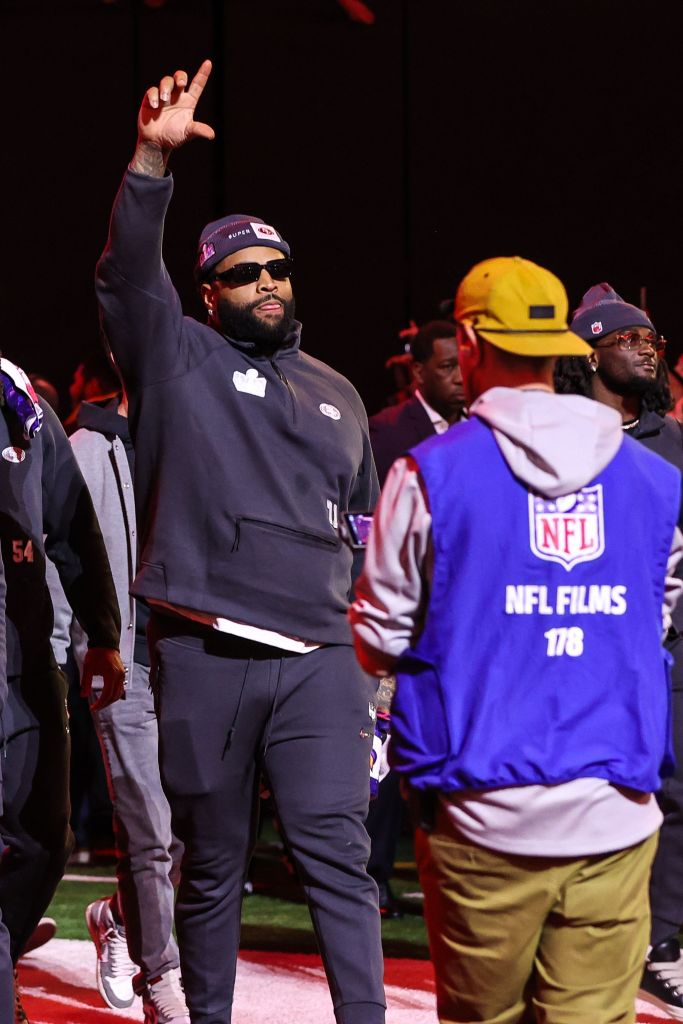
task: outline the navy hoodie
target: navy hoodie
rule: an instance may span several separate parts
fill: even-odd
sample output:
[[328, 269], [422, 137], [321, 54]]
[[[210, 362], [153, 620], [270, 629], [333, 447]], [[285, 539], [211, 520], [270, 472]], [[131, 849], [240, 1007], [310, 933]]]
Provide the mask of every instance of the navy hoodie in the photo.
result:
[[158, 600], [320, 643], [351, 643], [346, 617], [351, 578], [352, 553], [340, 540], [338, 527], [342, 511], [373, 509], [379, 491], [368, 437], [367, 416], [357, 392], [343, 376], [300, 350], [300, 326], [297, 322], [283, 348], [269, 357], [251, 343], [226, 337], [212, 327], [185, 316], [162, 259], [163, 224], [172, 189], [172, 179], [148, 177], [128, 170], [114, 205], [108, 244], [98, 265], [97, 290], [105, 332], [125, 381], [129, 400], [129, 420], [136, 452], [135, 485], [142, 559], [132, 592], [145, 600]]

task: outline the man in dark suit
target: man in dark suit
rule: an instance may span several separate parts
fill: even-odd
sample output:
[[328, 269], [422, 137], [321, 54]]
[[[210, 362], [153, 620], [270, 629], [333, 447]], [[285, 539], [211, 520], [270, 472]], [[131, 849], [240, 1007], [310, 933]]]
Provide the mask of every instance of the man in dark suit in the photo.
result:
[[[394, 460], [412, 447], [436, 433], [442, 433], [461, 417], [465, 403], [461, 373], [458, 365], [454, 322], [433, 320], [420, 328], [411, 340], [412, 371], [415, 387], [413, 397], [400, 404], [386, 408], [369, 419], [370, 440], [381, 486]], [[381, 782], [377, 799], [371, 803], [366, 825], [372, 843], [368, 870], [378, 884], [381, 916], [392, 918], [402, 916], [389, 884], [393, 870], [396, 846], [401, 827], [403, 808], [397, 775], [391, 773]]]
[[398, 406], [390, 406], [370, 418], [370, 438], [380, 483], [382, 484], [393, 461], [408, 449], [435, 433], [442, 433], [461, 417], [465, 403], [460, 370], [458, 365], [454, 323], [447, 321], [432, 321], [420, 328], [411, 340], [412, 369], [415, 386], [414, 396]]

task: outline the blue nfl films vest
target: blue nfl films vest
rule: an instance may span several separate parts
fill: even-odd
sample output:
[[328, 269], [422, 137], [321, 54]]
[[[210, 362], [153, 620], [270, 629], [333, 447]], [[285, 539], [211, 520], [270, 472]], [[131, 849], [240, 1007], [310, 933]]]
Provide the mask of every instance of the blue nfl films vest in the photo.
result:
[[397, 691], [392, 710], [392, 763], [416, 788], [448, 791], [559, 783], [582, 777], [598, 777], [648, 793], [660, 788], [660, 776], [673, 772], [668, 656], [662, 646], [662, 607], [666, 567], [679, 510], [681, 476], [676, 469], [627, 437], [606, 470], [578, 492], [550, 500], [529, 492], [511, 473], [490, 429], [475, 418], [419, 445], [411, 453], [422, 472], [433, 519], [434, 573], [424, 626], [418, 640], [399, 658]]

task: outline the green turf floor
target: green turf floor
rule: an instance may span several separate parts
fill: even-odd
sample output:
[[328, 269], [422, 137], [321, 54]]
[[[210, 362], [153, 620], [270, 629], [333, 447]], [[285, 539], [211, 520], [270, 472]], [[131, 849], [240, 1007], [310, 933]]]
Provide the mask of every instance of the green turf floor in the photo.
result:
[[[242, 921], [242, 947], [250, 949], [270, 949], [297, 952], [316, 952], [316, 947], [309, 915], [299, 886], [288, 870], [279, 843], [272, 839], [258, 844], [250, 873], [256, 892], [244, 899]], [[426, 933], [422, 916], [422, 906], [409, 840], [403, 839], [399, 852], [400, 860], [392, 886], [404, 913], [403, 919], [382, 921], [383, 946], [386, 956], [426, 959], [428, 955]], [[111, 876], [112, 882], [88, 881], [62, 881], [48, 912], [57, 921], [59, 938], [88, 938], [84, 917], [86, 905], [96, 899], [111, 894], [114, 888], [114, 868], [111, 860], [86, 867], [67, 867], [67, 874], [83, 876]]]

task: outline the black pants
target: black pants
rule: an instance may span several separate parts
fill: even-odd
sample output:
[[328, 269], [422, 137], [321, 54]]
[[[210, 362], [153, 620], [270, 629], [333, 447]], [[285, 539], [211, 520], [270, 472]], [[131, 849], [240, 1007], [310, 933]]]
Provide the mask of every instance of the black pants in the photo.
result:
[[373, 728], [368, 707], [374, 696], [374, 684], [360, 672], [351, 647], [326, 647], [304, 655], [288, 655], [276, 649], [201, 630], [153, 614], [149, 629], [157, 700], [162, 781], [171, 806], [173, 831], [186, 846], [175, 913], [186, 999], [193, 1024], [230, 1024], [243, 884], [254, 840], [259, 769], [265, 767], [279, 818], [305, 890], [327, 976], [338, 1024], [382, 1024], [385, 1018], [381, 941], [376, 886], [365, 870], [370, 845], [363, 824], [368, 804], [369, 757]]
[[371, 842], [371, 848], [368, 866], [368, 871], [379, 884], [387, 884], [393, 875], [396, 850], [403, 820], [404, 804], [400, 789], [400, 776], [392, 770], [379, 785], [377, 800], [371, 802], [366, 822], [366, 826]]
[[16, 962], [39, 920], [47, 908], [61, 878], [74, 841], [69, 826], [69, 736], [66, 709], [66, 679], [56, 666], [39, 674], [10, 677], [8, 699], [2, 716], [6, 745], [3, 753], [3, 812], [0, 818], [0, 834], [9, 848], [0, 865], [0, 913], [9, 932], [12, 961]]
[[650, 944], [654, 946], [669, 938], [677, 935], [683, 925], [683, 690], [674, 689], [672, 695], [673, 726], [676, 767], [674, 776], [665, 780], [658, 799], [665, 818], [660, 831], [658, 850], [653, 864], [650, 887], [650, 896], [652, 919]]

